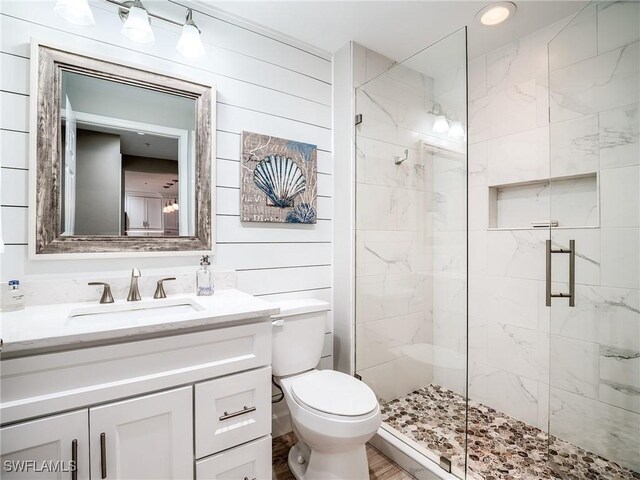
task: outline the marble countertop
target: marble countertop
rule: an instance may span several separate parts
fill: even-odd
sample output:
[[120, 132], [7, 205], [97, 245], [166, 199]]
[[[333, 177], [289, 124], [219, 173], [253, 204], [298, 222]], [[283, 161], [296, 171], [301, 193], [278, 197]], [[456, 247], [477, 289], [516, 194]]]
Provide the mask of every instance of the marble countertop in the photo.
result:
[[[0, 337], [3, 341], [2, 354], [4, 358], [118, 342], [149, 337], [182, 333], [186, 330], [205, 329], [270, 316], [279, 312], [279, 307], [235, 289], [223, 289], [208, 297], [184, 294], [170, 296], [166, 299], [156, 300], [150, 297], [143, 297], [141, 302], [116, 301], [112, 304], [101, 305], [96, 302], [89, 302], [31, 306], [19, 311], [0, 313]], [[171, 307], [183, 303], [192, 303], [199, 309], [180, 313], [156, 310], [157, 314], [139, 317], [122, 314], [87, 317], [86, 313], [138, 309], [146, 305]]]

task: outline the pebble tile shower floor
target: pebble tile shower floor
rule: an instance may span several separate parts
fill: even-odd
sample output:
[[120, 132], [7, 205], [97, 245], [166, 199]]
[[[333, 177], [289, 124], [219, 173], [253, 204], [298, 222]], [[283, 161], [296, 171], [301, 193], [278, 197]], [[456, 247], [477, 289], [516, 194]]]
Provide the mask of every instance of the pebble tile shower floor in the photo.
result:
[[[479, 403], [469, 401], [468, 412], [469, 478], [488, 480], [537, 479], [598, 480], [617, 480], [640, 479], [640, 473], [631, 471], [613, 462], [554, 437], [550, 437], [544, 432]], [[463, 397], [438, 385], [430, 385], [382, 405], [383, 421], [436, 454], [447, 457], [455, 465], [464, 470], [465, 420], [466, 403]]]

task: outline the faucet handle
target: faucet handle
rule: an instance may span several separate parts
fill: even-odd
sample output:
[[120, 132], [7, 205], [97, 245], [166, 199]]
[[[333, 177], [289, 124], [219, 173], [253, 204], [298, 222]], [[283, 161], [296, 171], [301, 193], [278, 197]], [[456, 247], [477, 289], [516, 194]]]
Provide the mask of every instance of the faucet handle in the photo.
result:
[[100, 301], [100, 304], [115, 303], [111, 292], [111, 288], [109, 284], [105, 282], [89, 282], [88, 285], [91, 286], [102, 286], [104, 287]]
[[166, 298], [166, 293], [164, 289], [163, 282], [165, 281], [176, 280], [176, 278], [174, 277], [166, 277], [168, 278], [164, 278], [157, 281], [157, 285], [156, 290], [154, 294], [154, 299], [161, 299]]

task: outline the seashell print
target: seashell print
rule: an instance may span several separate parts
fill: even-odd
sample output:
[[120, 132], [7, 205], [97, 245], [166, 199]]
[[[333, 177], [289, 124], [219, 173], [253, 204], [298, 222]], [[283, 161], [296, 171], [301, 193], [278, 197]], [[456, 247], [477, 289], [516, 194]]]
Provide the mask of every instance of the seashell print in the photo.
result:
[[316, 214], [315, 210], [312, 206], [307, 203], [301, 203], [301, 204], [292, 209], [288, 214], [286, 218], [286, 223], [304, 223], [308, 224], [312, 223], [316, 223]]
[[240, 218], [241, 222], [269, 222], [286, 223], [291, 227], [302, 224], [316, 224], [317, 218], [317, 146], [284, 138], [243, 131], [241, 143]]
[[255, 184], [267, 197], [275, 206], [282, 208], [291, 207], [293, 199], [306, 190], [306, 180], [301, 169], [291, 158], [278, 155], [271, 155], [266, 157], [257, 164], [253, 173], [253, 179]]

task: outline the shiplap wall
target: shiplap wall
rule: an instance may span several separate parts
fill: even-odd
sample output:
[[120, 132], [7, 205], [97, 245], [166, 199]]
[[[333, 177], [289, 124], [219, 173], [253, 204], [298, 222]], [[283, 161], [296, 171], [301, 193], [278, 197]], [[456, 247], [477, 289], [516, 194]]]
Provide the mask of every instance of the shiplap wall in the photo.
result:
[[[326, 55], [211, 12], [194, 12], [195, 19], [202, 32], [208, 55], [203, 60], [191, 61], [180, 57], [175, 50], [180, 28], [156, 20], [152, 21], [156, 42], [151, 47], [134, 44], [120, 34], [121, 24], [114, 6], [102, 0], [91, 0], [96, 26], [76, 28], [54, 14], [55, 1], [1, 1], [0, 88], [0, 147], [2, 174], [0, 198], [6, 252], [0, 256], [2, 282], [14, 278], [30, 281], [124, 275], [134, 266], [153, 273], [184, 273], [197, 268], [198, 258], [193, 256], [149, 258], [29, 261], [27, 252], [29, 99], [29, 59], [31, 38], [110, 58], [215, 85], [217, 90], [216, 179], [216, 241], [215, 269], [237, 270], [238, 289], [268, 299], [282, 299], [310, 297], [331, 301], [332, 178], [331, 129], [331, 61]], [[248, 130], [318, 145], [318, 224], [312, 225], [241, 224], [239, 217], [239, 179], [240, 133]], [[164, 0], [147, 0], [144, 5], [151, 11], [179, 21], [184, 18], [184, 7]]]

